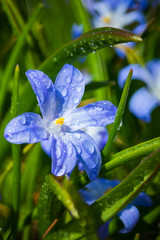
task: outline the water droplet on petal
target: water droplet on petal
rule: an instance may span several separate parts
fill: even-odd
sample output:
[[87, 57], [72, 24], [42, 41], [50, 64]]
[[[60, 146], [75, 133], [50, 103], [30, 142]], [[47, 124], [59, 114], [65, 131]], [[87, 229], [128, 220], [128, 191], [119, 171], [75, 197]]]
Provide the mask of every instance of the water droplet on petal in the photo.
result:
[[23, 126], [26, 122], [26, 117], [23, 115], [21, 115], [18, 119], [20, 124], [23, 124]]
[[78, 153], [81, 154], [82, 152], [82, 150], [80, 146], [77, 145], [75, 146]]
[[76, 105], [79, 101], [79, 98], [75, 97], [73, 100], [73, 101]]
[[105, 108], [98, 106], [97, 107], [96, 105], [96, 110], [101, 111]]
[[95, 150], [95, 148], [90, 142], [86, 140], [86, 141], [83, 142], [84, 149], [90, 154], [93, 154]]
[[82, 88], [81, 86], [77, 86], [76, 89], [77, 92], [79, 92], [83, 89]]
[[82, 136], [78, 133], [73, 133], [73, 136], [77, 139], [79, 140], [81, 137]]
[[67, 88], [63, 86], [60, 92], [61, 92], [62, 96], [65, 97], [66, 97], [68, 93]]
[[58, 160], [62, 155], [62, 152], [60, 147], [58, 145], [56, 149], [56, 154]]
[[66, 82], [69, 83], [71, 82], [71, 79], [68, 75], [65, 79]]

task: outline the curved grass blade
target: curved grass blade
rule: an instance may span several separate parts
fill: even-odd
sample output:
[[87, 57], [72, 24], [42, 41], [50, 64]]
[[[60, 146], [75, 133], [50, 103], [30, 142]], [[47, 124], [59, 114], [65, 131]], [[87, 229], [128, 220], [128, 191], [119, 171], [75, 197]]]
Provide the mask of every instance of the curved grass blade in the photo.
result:
[[129, 73], [123, 90], [122, 94], [117, 111], [114, 123], [113, 124], [112, 129], [109, 135], [109, 138], [107, 142], [103, 151], [103, 152], [106, 157], [109, 153], [111, 149], [112, 145], [113, 142], [116, 137], [117, 132], [120, 126], [122, 120], [122, 116], [124, 112], [124, 110], [126, 103], [128, 95], [129, 90], [130, 88], [131, 80], [133, 72], [132, 68]]
[[149, 183], [156, 174], [157, 172], [160, 168], [160, 149], [158, 149], [158, 150], [151, 154], [147, 157], [129, 174], [127, 178], [123, 181], [116, 187], [106, 194], [99, 200], [94, 203], [90, 206], [92, 210], [95, 213], [97, 217], [97, 221], [101, 224], [109, 220], [121, 210], [125, 207], [143, 190], [147, 183]]
[[137, 35], [124, 30], [117, 29], [104, 27], [105, 28], [100, 28], [94, 29], [84, 34], [72, 41], [64, 45], [55, 52], [47, 59], [42, 64], [39, 68], [51, 77], [51, 78], [55, 76], [59, 71], [65, 63], [71, 63], [89, 54], [89, 53], [97, 51], [97, 50], [105, 47], [111, 45], [128, 42], [140, 42], [142, 41], [141, 37], [137, 36]]

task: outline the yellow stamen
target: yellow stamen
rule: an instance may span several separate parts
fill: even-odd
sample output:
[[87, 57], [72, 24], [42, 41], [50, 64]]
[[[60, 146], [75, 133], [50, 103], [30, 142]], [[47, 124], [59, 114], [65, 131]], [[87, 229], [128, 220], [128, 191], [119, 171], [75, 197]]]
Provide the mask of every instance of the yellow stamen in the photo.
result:
[[111, 19], [109, 18], [111, 17], [104, 17], [102, 18], [103, 22], [108, 23], [109, 23]]
[[64, 121], [64, 118], [60, 118], [56, 120], [55, 123], [56, 124], [63, 125]]

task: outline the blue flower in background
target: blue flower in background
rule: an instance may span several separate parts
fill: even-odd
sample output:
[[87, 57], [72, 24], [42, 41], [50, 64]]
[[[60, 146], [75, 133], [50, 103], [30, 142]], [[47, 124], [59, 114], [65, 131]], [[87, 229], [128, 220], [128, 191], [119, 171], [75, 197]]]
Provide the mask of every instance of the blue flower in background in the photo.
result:
[[[121, 233], [127, 233], [133, 230], [133, 229], [137, 223], [140, 217], [140, 214], [138, 209], [133, 205], [148, 207], [152, 205], [152, 200], [146, 193], [142, 192], [126, 207], [126, 208], [122, 210], [117, 214], [121, 220], [124, 226], [125, 227], [118, 232]], [[90, 205], [104, 195], [106, 191], [107, 191], [113, 188], [119, 184], [121, 182], [118, 180], [111, 180], [100, 178], [98, 179], [97, 179], [85, 186], [85, 190], [81, 189], [79, 192], [82, 198], [86, 203]], [[108, 235], [108, 229], [110, 221], [108, 221], [101, 226], [99, 227], [98, 232], [100, 239], [105, 239]]]
[[92, 180], [96, 178], [101, 168], [101, 154], [93, 138], [84, 132], [83, 129], [92, 126], [103, 127], [114, 122], [115, 116], [117, 109], [113, 104], [107, 101], [97, 101], [99, 102], [89, 104], [83, 107], [77, 108], [81, 100], [84, 93], [84, 89], [85, 85], [83, 77], [79, 70], [68, 64], [66, 64], [59, 73], [54, 84], [47, 75], [38, 70], [30, 70], [26, 72], [27, 77], [30, 82], [39, 104], [43, 118], [39, 114], [33, 113], [24, 113], [11, 120], [5, 128], [4, 135], [9, 142], [17, 144], [26, 143], [33, 143], [46, 141], [51, 144], [50, 148], [52, 160], [52, 174], [59, 176], [71, 172], [79, 160], [82, 164], [90, 179]]
[[84, 33], [84, 29], [83, 24], [79, 24], [79, 25], [75, 23], [72, 25], [71, 34], [72, 39], [74, 39], [78, 37]]
[[118, 83], [121, 88], [123, 87], [126, 79], [125, 80], [125, 75], [129, 69], [133, 68], [133, 74], [132, 79], [138, 79], [143, 81], [146, 85], [147, 86], [140, 88], [142, 89], [137, 90], [131, 98], [129, 104], [130, 111], [137, 117], [142, 120], [146, 122], [150, 122], [151, 120], [151, 113], [159, 104], [160, 106], [160, 60], [158, 59], [154, 59], [146, 64], [146, 67], [143, 67], [138, 64], [129, 65], [122, 69], [119, 73], [118, 79]]
[[[84, 0], [83, 3], [93, 16], [93, 26], [97, 28], [100, 27], [104, 27], [108, 26], [123, 29], [127, 26], [131, 24], [136, 22], [139, 23], [144, 23], [145, 19], [143, 14], [140, 9], [136, 8], [137, 9], [132, 9], [134, 5], [135, 2], [132, 0], [118, 0], [120, 1], [112, 0], [113, 1], [108, 0], [104, 0], [100, 1], [90, 0], [90, 5], [87, 0], [87, 4], [86, 5]], [[130, 11], [127, 10], [132, 10]]]

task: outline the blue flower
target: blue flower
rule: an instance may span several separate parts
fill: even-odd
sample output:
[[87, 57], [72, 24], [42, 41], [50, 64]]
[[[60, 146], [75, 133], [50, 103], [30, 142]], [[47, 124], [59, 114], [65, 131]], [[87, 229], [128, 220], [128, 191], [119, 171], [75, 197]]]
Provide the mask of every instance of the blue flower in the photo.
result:
[[154, 59], [146, 64], [146, 67], [143, 67], [138, 64], [129, 65], [124, 68], [119, 72], [118, 81], [119, 85], [121, 88], [124, 86], [125, 80], [125, 72], [126, 74], [128, 70], [132, 68], [133, 70], [133, 74], [132, 79], [138, 79], [143, 81], [146, 85], [147, 86], [140, 88], [142, 89], [137, 90], [131, 98], [129, 104], [130, 111], [137, 117], [142, 120], [146, 122], [150, 122], [151, 120], [151, 113], [155, 107], [157, 107], [160, 103], [160, 59]]
[[[126, 208], [122, 210], [117, 214], [122, 222], [124, 226], [125, 227], [118, 232], [121, 233], [127, 233], [133, 230], [133, 229], [137, 223], [140, 217], [140, 214], [138, 209], [133, 205], [143, 206], [148, 207], [152, 205], [152, 200], [146, 193], [142, 192], [126, 207]], [[118, 185], [121, 182], [118, 180], [111, 180], [100, 178], [98, 179], [97, 179], [85, 186], [85, 190], [83, 189], [79, 190], [79, 192], [82, 198], [86, 203], [90, 205], [101, 197], [105, 194], [105, 192]], [[106, 239], [108, 235], [108, 229], [110, 221], [108, 221], [101, 226], [99, 227], [98, 232], [100, 239]]]
[[144, 23], [145, 19], [143, 13], [138, 9], [133, 9], [132, 11], [128, 11], [132, 6], [134, 1], [130, 0], [118, 0], [120, 1], [112, 0], [113, 1], [107, 0], [103, 0], [101, 1], [89, 0], [86, 5], [84, 0], [83, 3], [88, 9], [93, 16], [93, 26], [97, 28], [98, 27], [102, 27], [109, 26], [123, 29], [127, 26], [131, 24], [136, 22], [139, 23]]
[[78, 37], [84, 33], [84, 29], [83, 24], [78, 25], [78, 24], [75, 23], [72, 25], [71, 34], [72, 39], [74, 39]]
[[99, 102], [89, 104], [83, 107], [77, 108], [84, 93], [84, 87], [85, 85], [83, 77], [79, 70], [68, 64], [66, 64], [59, 73], [54, 84], [52, 82], [49, 77], [39, 70], [30, 70], [26, 72], [27, 77], [30, 82], [39, 104], [42, 115], [42, 118], [39, 114], [33, 113], [24, 113], [11, 120], [5, 128], [4, 135], [9, 142], [17, 144], [26, 143], [34, 143], [48, 141], [51, 143], [50, 149], [52, 160], [52, 174], [59, 176], [71, 172], [79, 160], [82, 164], [90, 179], [92, 180], [96, 178], [99, 173], [101, 166], [101, 154], [94, 140], [87, 134], [82, 129], [93, 126], [96, 127], [103, 127], [114, 122], [115, 116], [117, 109], [113, 104], [107, 101], [97, 101]]

